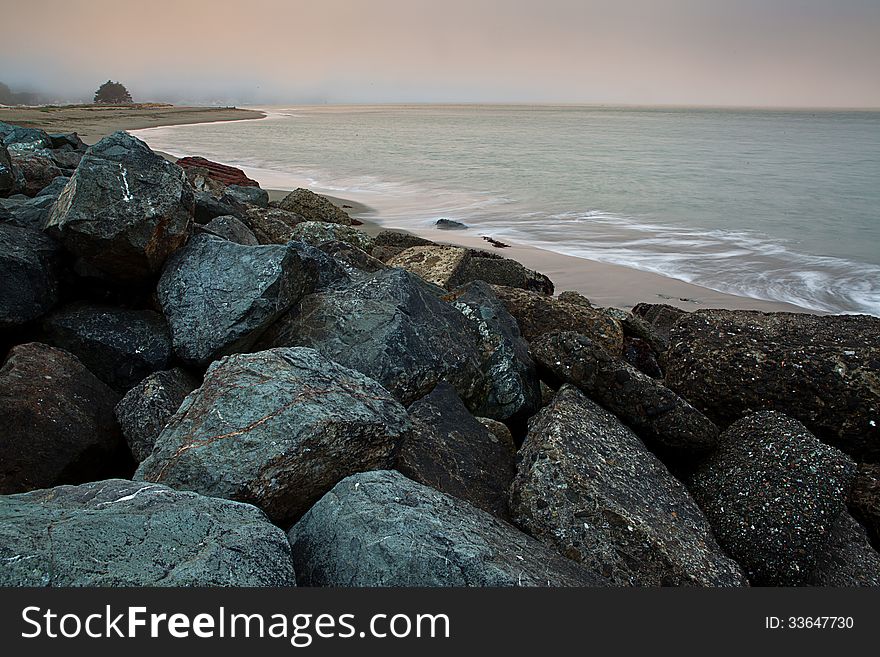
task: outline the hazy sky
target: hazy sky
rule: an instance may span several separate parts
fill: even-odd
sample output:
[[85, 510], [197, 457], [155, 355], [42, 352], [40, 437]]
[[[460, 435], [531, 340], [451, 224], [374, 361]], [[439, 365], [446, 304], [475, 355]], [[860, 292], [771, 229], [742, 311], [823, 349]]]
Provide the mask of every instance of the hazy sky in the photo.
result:
[[880, 0], [233, 0], [0, 0], [4, 26], [0, 43], [0, 80], [16, 88], [26, 87], [72, 97], [86, 97], [108, 77], [126, 84], [137, 100], [170, 99], [242, 103], [361, 102], [539, 102], [880, 107]]

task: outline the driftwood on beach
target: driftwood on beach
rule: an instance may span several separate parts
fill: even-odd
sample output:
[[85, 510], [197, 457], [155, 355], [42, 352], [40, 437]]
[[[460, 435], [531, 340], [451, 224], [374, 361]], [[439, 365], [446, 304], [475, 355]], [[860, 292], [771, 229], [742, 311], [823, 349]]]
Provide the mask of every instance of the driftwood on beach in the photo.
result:
[[239, 170], [198, 159], [172, 164], [126, 133], [114, 133], [89, 148], [76, 136], [0, 124], [0, 427], [0, 585], [224, 586], [611, 586], [880, 585], [880, 318], [718, 310], [683, 311], [659, 304], [640, 304], [631, 311], [598, 307], [579, 293], [557, 290], [549, 277], [489, 250], [439, 244], [403, 232], [364, 233], [344, 209], [303, 188], [276, 202]]

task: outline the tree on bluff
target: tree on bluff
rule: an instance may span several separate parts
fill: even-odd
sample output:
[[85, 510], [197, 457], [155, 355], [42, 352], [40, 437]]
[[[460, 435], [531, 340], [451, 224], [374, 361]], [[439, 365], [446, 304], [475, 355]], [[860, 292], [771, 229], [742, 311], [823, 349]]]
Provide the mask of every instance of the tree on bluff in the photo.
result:
[[95, 94], [94, 99], [94, 103], [99, 104], [132, 104], [133, 100], [127, 89], [121, 83], [108, 80], [106, 83], [102, 84]]

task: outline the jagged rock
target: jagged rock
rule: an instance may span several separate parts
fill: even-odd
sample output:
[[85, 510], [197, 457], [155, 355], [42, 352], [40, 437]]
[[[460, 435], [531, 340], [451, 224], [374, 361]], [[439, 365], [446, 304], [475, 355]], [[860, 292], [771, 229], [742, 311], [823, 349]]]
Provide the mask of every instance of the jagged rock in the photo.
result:
[[867, 529], [868, 535], [874, 547], [880, 550], [880, 464], [859, 464], [858, 472], [851, 491], [849, 502], [850, 510], [854, 517]]
[[307, 221], [325, 222], [346, 225], [355, 225], [352, 220], [345, 211], [335, 205], [325, 197], [315, 194], [307, 189], [299, 188], [289, 194], [282, 200], [275, 206], [301, 216]]
[[844, 511], [839, 515], [830, 532], [830, 538], [823, 552], [817, 559], [817, 568], [811, 575], [809, 583], [812, 586], [837, 587], [880, 587], [880, 554], [872, 548], [864, 530], [854, 518]]
[[284, 246], [243, 246], [209, 235], [194, 236], [187, 245], [169, 260], [158, 286], [158, 298], [170, 326], [175, 353], [185, 362], [204, 365], [221, 356], [248, 349], [271, 323], [301, 298], [314, 284], [314, 273], [303, 262], [295, 250]]
[[17, 177], [13, 169], [12, 161], [7, 149], [1, 142], [0, 145], [0, 197], [5, 197], [17, 191]]
[[57, 177], [63, 175], [61, 170], [54, 161], [39, 152], [16, 155], [12, 157], [12, 165], [19, 172], [24, 184], [19, 188], [20, 192], [30, 197], [35, 197]]
[[281, 530], [271, 525], [260, 511], [252, 506], [173, 490], [163, 486], [120, 480], [107, 480], [76, 486], [65, 486], [0, 498], [0, 586], [58, 587], [227, 586], [295, 586], [289, 543]]
[[511, 444], [517, 447], [510, 430], [504, 423], [490, 418], [480, 417], [476, 417], [476, 420], [482, 424], [489, 432], [493, 434], [498, 441], [502, 444]]
[[736, 586], [746, 584], [740, 568], [717, 547], [706, 519], [686, 490], [624, 425], [572, 386], [563, 386], [552, 402], [535, 417], [519, 455], [519, 463], [510, 496], [510, 510], [515, 523], [534, 536], [556, 547], [562, 554], [609, 578], [616, 585], [659, 586], [663, 585]]
[[37, 231], [8, 224], [0, 224], [0, 306], [0, 329], [18, 326], [39, 318], [51, 309], [58, 300], [59, 246], [50, 238]]
[[0, 370], [0, 424], [4, 429], [0, 434], [0, 495], [67, 483], [78, 483], [121, 472], [125, 448], [112, 411], [119, 397], [93, 374], [72, 354], [38, 343], [30, 343], [14, 347]]
[[406, 269], [426, 281], [448, 290], [454, 289], [464, 283], [461, 273], [465, 264], [471, 257], [469, 250], [464, 248], [452, 246], [436, 245], [432, 246], [417, 246], [408, 248], [387, 261], [388, 266]]
[[232, 185], [244, 187], [259, 187], [259, 183], [247, 177], [242, 170], [234, 167], [214, 162], [201, 157], [184, 157], [176, 161], [177, 166], [185, 170], [196, 169], [198, 173], [210, 179], [219, 183], [224, 187]]
[[57, 199], [66, 186], [70, 179], [68, 176], [57, 176], [45, 187], [37, 194], [37, 198], [40, 198], [48, 196]]
[[346, 225], [312, 221], [308, 221], [297, 224], [292, 230], [293, 240], [301, 241], [317, 247], [326, 242], [339, 241], [349, 244], [364, 251], [368, 252], [373, 248], [372, 240], [366, 233]]
[[641, 372], [655, 379], [662, 379], [664, 375], [658, 361], [657, 353], [651, 347], [649, 343], [642, 339], [625, 335], [623, 357], [626, 362]]
[[209, 192], [196, 190], [194, 194], [194, 207], [193, 216], [196, 224], [206, 224], [216, 218], [224, 216], [235, 216], [238, 214], [235, 208], [227, 204], [223, 203]]
[[75, 355], [95, 375], [119, 393], [124, 393], [148, 375], [166, 367], [171, 357], [171, 342], [168, 326], [160, 314], [150, 310], [130, 310], [103, 306], [77, 305], [58, 310], [44, 320], [43, 326], [48, 342]]
[[400, 269], [388, 269], [368, 275], [346, 287], [306, 296], [295, 310], [280, 319], [271, 341], [261, 341], [262, 346], [303, 346], [315, 348], [330, 359], [367, 375], [379, 382], [405, 405], [429, 393], [441, 379], [451, 383], [467, 404], [484, 392], [485, 385], [482, 369], [482, 351], [479, 337], [462, 313], [435, 296], [434, 289], [412, 274]]
[[690, 487], [712, 525], [716, 538], [728, 554], [742, 565], [753, 584], [790, 586], [808, 583], [836, 520], [845, 508], [845, 500], [855, 473], [855, 463], [835, 448], [822, 444], [799, 422], [778, 413], [763, 412], [748, 416], [733, 425], [722, 435], [718, 450], [705, 461], [691, 478]]
[[435, 226], [437, 229], [448, 230], [465, 230], [469, 228], [468, 225], [458, 221], [452, 220], [445, 218], [440, 218], [435, 222]]
[[430, 394], [412, 404], [408, 410], [415, 428], [404, 440], [398, 453], [395, 468], [408, 478], [469, 502], [475, 506], [503, 518], [507, 516], [507, 491], [515, 473], [516, 447], [509, 435], [507, 440], [501, 440], [472, 416], [451, 386], [441, 382]]
[[[584, 306], [588, 308], [594, 308], [592, 302], [585, 295], [573, 290], [567, 290], [560, 293], [557, 298], [560, 301]], [[619, 318], [612, 315], [612, 318], [620, 320]], [[607, 312], [610, 309], [606, 309]]]
[[332, 289], [337, 289], [345, 286], [353, 280], [349, 272], [349, 268], [331, 254], [310, 245], [300, 242], [293, 241], [288, 243], [287, 247], [296, 251], [305, 265], [312, 270], [317, 278], [314, 291], [320, 292]]
[[269, 200], [268, 192], [262, 189], [258, 186], [244, 186], [236, 184], [232, 184], [227, 186], [223, 195], [220, 201], [248, 206], [255, 206], [261, 208], [268, 208]]
[[710, 310], [690, 313], [682, 317], [673, 328], [665, 361], [667, 384], [722, 427], [752, 411], [775, 410], [801, 421], [819, 438], [866, 462], [880, 462], [880, 318], [865, 316], [822, 316], [792, 313]]
[[86, 151], [88, 147], [82, 140], [76, 132], [70, 133], [60, 133], [50, 134], [49, 137], [51, 144], [51, 149], [56, 150], [82, 152]]
[[139, 463], [146, 459], [153, 450], [156, 440], [171, 418], [176, 413], [186, 396], [198, 386], [198, 380], [181, 368], [152, 373], [128, 391], [115, 408], [115, 415], [134, 459]]
[[491, 286], [481, 281], [474, 281], [444, 298], [462, 312], [476, 330], [481, 339], [484, 354], [482, 369], [485, 376], [486, 387], [484, 392], [473, 400], [472, 407], [475, 414], [501, 420], [522, 419], [530, 417], [540, 406], [540, 387], [535, 365], [529, 353], [529, 347], [521, 335], [516, 321], [496, 297]]
[[341, 481], [315, 505], [289, 532], [298, 584], [307, 586], [386, 587], [483, 586], [601, 586], [607, 584], [602, 578], [566, 559], [510, 525], [463, 501], [412, 481], [397, 472], [380, 471], [356, 474]]
[[239, 217], [249, 227], [261, 244], [284, 244], [295, 239], [293, 229], [299, 224], [305, 221], [302, 217], [293, 213], [276, 208], [252, 208]]
[[320, 250], [331, 256], [347, 270], [350, 274], [355, 276], [359, 273], [364, 272], [370, 273], [386, 269], [387, 265], [359, 248], [348, 243], [340, 241], [330, 241], [319, 244]]
[[242, 222], [234, 216], [221, 216], [212, 220], [199, 229], [200, 232], [208, 233], [235, 243], [247, 246], [252, 246], [260, 244], [251, 230]]
[[45, 151], [51, 161], [56, 165], [67, 175], [71, 175], [81, 162], [84, 152], [59, 150], [52, 150], [50, 151]]
[[200, 388], [188, 397], [156, 441], [152, 454], [139, 466], [134, 479], [164, 483], [178, 489], [192, 490], [207, 495], [252, 503], [264, 510], [275, 523], [289, 526], [337, 482], [354, 472], [391, 466], [393, 450], [411, 426], [405, 410], [377, 382], [328, 360], [313, 350], [281, 348], [252, 354], [233, 355], [211, 365]]
[[670, 333], [674, 325], [682, 318], [689, 314], [685, 311], [666, 304], [655, 304], [639, 303], [632, 309], [632, 315], [636, 318], [642, 319], [653, 330], [653, 334], [660, 342], [659, 351], [663, 351], [667, 348], [670, 338]]
[[26, 128], [0, 122], [0, 138], [11, 156], [23, 155], [37, 150], [48, 149], [52, 149], [52, 141], [48, 134], [43, 130], [34, 128]]
[[648, 444], [676, 456], [704, 455], [716, 447], [719, 430], [711, 421], [687, 402], [660, 382], [644, 374], [625, 362], [610, 356], [604, 348], [589, 338], [573, 332], [555, 331], [541, 336], [531, 343], [531, 352], [544, 378], [553, 377], [556, 381], [574, 384], [591, 398], [616, 415]]
[[141, 141], [123, 132], [117, 132], [103, 139], [89, 149], [59, 198], [48, 219], [47, 228], [61, 239], [66, 249], [94, 269], [110, 277], [124, 281], [146, 279], [159, 272], [167, 257], [183, 244], [189, 236], [193, 209], [193, 192], [180, 169], [154, 153]]
[[544, 334], [555, 330], [572, 331], [583, 334], [603, 346], [611, 355], [618, 357], [622, 355], [623, 345], [623, 333], [619, 323], [599, 310], [590, 308], [583, 304], [564, 301], [538, 293], [515, 288], [500, 286], [492, 286], [495, 293], [518, 323], [523, 336], [529, 343]]
[[458, 276], [460, 283], [482, 280], [490, 284], [523, 289], [547, 295], [552, 295], [554, 291], [554, 285], [548, 277], [538, 272], [528, 269], [516, 261], [481, 251], [471, 250], [472, 257], [465, 262]]
[[[25, 197], [25, 200], [0, 199], [0, 207], [8, 208], [9, 216], [6, 222], [18, 227], [31, 229], [42, 232], [43, 227], [56, 200], [54, 196], [42, 194], [32, 198]], [[55, 180], [66, 180], [60, 177]]]

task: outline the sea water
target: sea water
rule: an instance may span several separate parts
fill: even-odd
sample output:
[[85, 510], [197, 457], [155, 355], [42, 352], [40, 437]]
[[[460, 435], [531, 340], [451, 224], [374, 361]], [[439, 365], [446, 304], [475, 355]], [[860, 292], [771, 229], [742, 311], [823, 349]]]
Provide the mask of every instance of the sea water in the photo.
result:
[[136, 132], [154, 148], [178, 155], [197, 155], [243, 167], [257, 175], [265, 187], [302, 187], [363, 202], [376, 210], [370, 219], [389, 227], [424, 229], [443, 217], [467, 223], [473, 232], [576, 256], [652, 272], [735, 295], [787, 302], [815, 310], [880, 315], [880, 111], [838, 111], [584, 107], [580, 106], [476, 106], [267, 107], [268, 119], [158, 128]]

